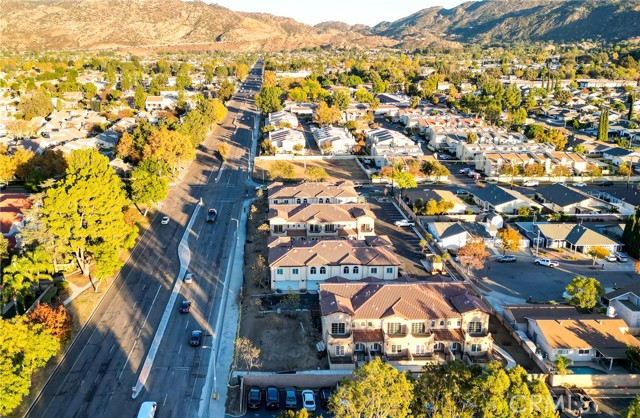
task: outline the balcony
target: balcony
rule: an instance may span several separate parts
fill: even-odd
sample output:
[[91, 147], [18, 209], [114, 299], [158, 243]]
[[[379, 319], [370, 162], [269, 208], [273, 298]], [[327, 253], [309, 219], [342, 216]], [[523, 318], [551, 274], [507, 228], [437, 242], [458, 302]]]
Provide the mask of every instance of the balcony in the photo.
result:
[[350, 331], [346, 333], [342, 334], [333, 334], [329, 333], [328, 336], [328, 343], [334, 342], [338, 342], [347, 343], [351, 341], [344, 341], [347, 340], [351, 340], [352, 335]]
[[430, 329], [426, 329], [426, 330], [415, 332], [413, 332], [413, 329], [411, 333], [410, 333], [413, 338], [417, 338], [419, 339], [423, 338], [428, 339], [426, 338], [431, 338], [433, 334]]

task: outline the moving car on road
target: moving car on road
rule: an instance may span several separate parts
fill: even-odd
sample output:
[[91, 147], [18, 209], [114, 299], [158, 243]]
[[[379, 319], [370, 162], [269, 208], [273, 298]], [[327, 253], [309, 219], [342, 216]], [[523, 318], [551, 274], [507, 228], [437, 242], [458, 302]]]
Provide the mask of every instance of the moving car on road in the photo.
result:
[[217, 210], [212, 208], [211, 207], [208, 211], [206, 219], [206, 222], [215, 222], [215, 221], [217, 218]]
[[314, 412], [316, 409], [316, 405], [315, 401], [314, 392], [311, 390], [303, 390], [301, 394], [302, 398], [303, 407], [309, 412]]
[[613, 185], [615, 184], [611, 181], [604, 181], [600, 183], [599, 186], [604, 187], [614, 186]]
[[191, 302], [189, 301], [184, 300], [181, 304], [179, 310], [180, 313], [188, 313], [190, 312]]
[[405, 219], [394, 222], [395, 227], [396, 226], [403, 227], [411, 227], [415, 226], [415, 223]]
[[558, 267], [559, 265], [559, 263], [555, 261], [553, 261], [547, 258], [538, 258], [533, 262], [537, 265], [539, 265], [551, 267]]
[[496, 261], [500, 263], [516, 262], [517, 261], [517, 257], [513, 255], [504, 255], [496, 258]]
[[247, 402], [247, 407], [250, 409], [259, 409], [261, 406], [261, 389], [258, 387], [254, 386], [249, 389], [249, 390]]
[[586, 183], [582, 182], [577, 182], [579, 183], [574, 183], [573, 186], [576, 187], [586, 187], [587, 185]]
[[161, 223], [163, 225], [165, 225], [169, 223], [170, 218], [167, 216], [166, 216], [162, 218]]
[[189, 284], [193, 283], [194, 275], [191, 273], [187, 273], [184, 277], [183, 281], [185, 282], [183, 283]]
[[203, 334], [201, 330], [195, 330], [193, 331], [192, 331], [189, 344], [192, 346], [200, 346], [202, 340], [202, 336]]

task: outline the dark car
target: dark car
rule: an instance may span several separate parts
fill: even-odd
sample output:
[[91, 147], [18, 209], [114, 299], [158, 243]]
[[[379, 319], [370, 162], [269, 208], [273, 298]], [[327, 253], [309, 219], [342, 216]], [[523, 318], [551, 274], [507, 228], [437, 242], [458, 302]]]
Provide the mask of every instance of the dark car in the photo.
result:
[[217, 210], [212, 208], [213, 209], [209, 209], [207, 214], [206, 221], [207, 222], [215, 222], [215, 221], [217, 218]]
[[190, 312], [191, 302], [186, 300], [182, 302], [179, 309], [180, 313], [188, 313]]
[[286, 388], [285, 391], [285, 408], [290, 409], [296, 409], [297, 407], [297, 399], [295, 390], [292, 388]]
[[324, 409], [328, 409], [329, 401], [330, 396], [331, 398], [332, 393], [332, 389], [330, 388], [322, 388], [320, 391], [320, 402], [321, 404]]
[[279, 392], [278, 388], [274, 387], [268, 387], [266, 390], [266, 408], [274, 410], [280, 408]]
[[202, 340], [202, 336], [203, 334], [201, 330], [195, 330], [193, 331], [192, 331], [189, 344], [192, 346], [200, 346]]
[[252, 386], [249, 390], [247, 402], [247, 407], [250, 409], [259, 409], [261, 406], [261, 391], [259, 387]]
[[599, 184], [599, 185], [603, 187], [613, 186], [615, 184], [611, 181], [604, 181]]
[[504, 255], [497, 258], [496, 259], [497, 262], [501, 263], [516, 262], [517, 260], [516, 256], [512, 255]]

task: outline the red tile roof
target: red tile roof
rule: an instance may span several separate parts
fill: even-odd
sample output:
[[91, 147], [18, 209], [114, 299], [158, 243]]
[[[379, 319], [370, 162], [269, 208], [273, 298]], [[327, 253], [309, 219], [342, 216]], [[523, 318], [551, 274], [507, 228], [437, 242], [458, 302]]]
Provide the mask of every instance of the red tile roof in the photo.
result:
[[31, 202], [26, 194], [20, 193], [3, 193], [0, 197], [0, 229], [3, 234], [8, 234], [14, 222], [22, 220], [23, 211], [31, 207]]

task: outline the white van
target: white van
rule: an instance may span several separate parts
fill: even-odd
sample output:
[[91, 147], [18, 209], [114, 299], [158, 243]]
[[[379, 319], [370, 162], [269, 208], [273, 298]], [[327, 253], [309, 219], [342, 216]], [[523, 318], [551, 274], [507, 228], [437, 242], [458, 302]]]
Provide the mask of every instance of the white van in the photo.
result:
[[142, 404], [140, 408], [138, 413], [137, 418], [154, 418], [157, 407], [157, 403], [152, 401], [147, 401]]

